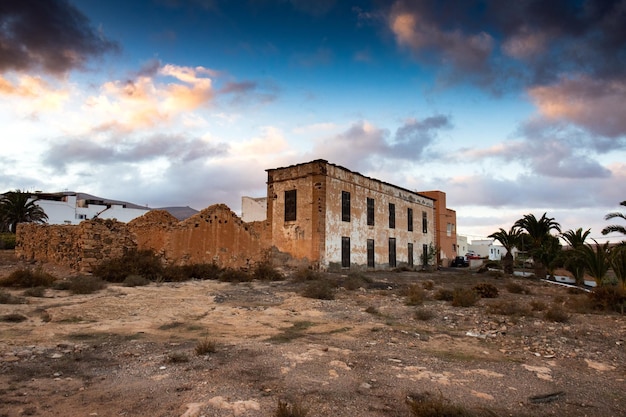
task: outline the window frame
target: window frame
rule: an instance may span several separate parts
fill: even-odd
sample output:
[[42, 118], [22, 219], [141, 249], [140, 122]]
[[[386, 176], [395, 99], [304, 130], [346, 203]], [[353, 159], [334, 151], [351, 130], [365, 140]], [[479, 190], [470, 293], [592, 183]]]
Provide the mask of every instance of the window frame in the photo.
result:
[[290, 190], [284, 190], [284, 221], [286, 222], [297, 221], [297, 189]]

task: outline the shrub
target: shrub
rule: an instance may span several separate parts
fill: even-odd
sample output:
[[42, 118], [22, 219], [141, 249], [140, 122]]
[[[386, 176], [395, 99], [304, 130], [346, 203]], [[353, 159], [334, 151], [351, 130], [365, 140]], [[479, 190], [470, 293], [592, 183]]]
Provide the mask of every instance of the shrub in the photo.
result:
[[407, 288], [406, 293], [406, 304], [414, 306], [420, 305], [424, 302], [426, 295], [424, 289], [420, 286], [416, 284], [412, 284]]
[[10, 294], [4, 291], [0, 291], [0, 304], [22, 304], [27, 303], [25, 299], [21, 297], [17, 297]]
[[297, 270], [295, 274], [292, 276], [292, 280], [296, 282], [313, 281], [319, 280], [322, 277], [319, 273], [308, 268], [302, 268], [298, 270]]
[[496, 298], [499, 293], [497, 287], [489, 283], [482, 282], [478, 284], [473, 287], [473, 289], [480, 297], [485, 298]]
[[220, 273], [219, 280], [225, 282], [237, 283], [240, 282], [249, 282], [252, 280], [252, 276], [242, 270], [229, 268]]
[[453, 300], [453, 296], [454, 294], [452, 290], [441, 288], [443, 289], [439, 289], [434, 295], [435, 300], [445, 301], [451, 301]]
[[428, 290], [432, 290], [434, 287], [434, 281], [430, 280], [426, 280], [428, 281], [424, 281], [422, 284], [423, 289]]
[[452, 305], [456, 307], [469, 307], [474, 305], [478, 301], [480, 297], [477, 292], [472, 289], [460, 288], [454, 288], [453, 294]]
[[379, 310], [376, 307], [372, 306], [368, 306], [365, 310], [367, 313], [376, 315], [379, 314]]
[[310, 281], [303, 290], [301, 295], [305, 297], [310, 298], [326, 300], [333, 300], [335, 297], [335, 287], [329, 280], [325, 279], [319, 279], [315, 281]]
[[197, 343], [194, 350], [195, 350], [196, 355], [200, 356], [215, 353], [217, 349], [217, 345], [216, 342], [208, 339], [205, 339]]
[[17, 323], [27, 320], [27, 317], [21, 314], [17, 313], [12, 313], [4, 315], [0, 318], [0, 320], [4, 322]]
[[34, 287], [48, 287], [52, 285], [56, 279], [53, 275], [43, 271], [40, 267], [34, 270], [30, 269], [20, 269], [13, 272], [8, 276], [0, 281], [0, 286], [7, 287], [29, 288]]
[[16, 243], [16, 235], [12, 233], [0, 233], [0, 249], [10, 250], [15, 249]]
[[60, 290], [58, 291], [66, 290], [70, 290], [71, 285], [71, 281], [69, 280], [58, 280], [60, 281], [55, 281], [55, 282], [52, 287], [55, 290]]
[[32, 287], [25, 290], [23, 294], [25, 296], [33, 297], [37, 297], [39, 298], [44, 297], [45, 293], [45, 287], [39, 286], [37, 287]]
[[142, 276], [138, 275], [131, 274], [126, 277], [123, 282], [123, 285], [128, 287], [145, 286], [150, 284], [150, 281]]
[[189, 361], [189, 357], [185, 353], [181, 352], [173, 352], [169, 354], [168, 355], [168, 359], [167, 357], [168, 362], [173, 363], [184, 363]]
[[122, 283], [128, 275], [140, 275], [151, 281], [156, 281], [162, 277], [164, 272], [164, 268], [160, 258], [155, 255], [153, 251], [147, 250], [131, 251], [119, 258], [115, 259], [107, 260], [94, 268], [93, 273], [96, 276], [108, 282]]
[[536, 311], [536, 312], [540, 311], [544, 311], [546, 308], [547, 307], [545, 303], [541, 301], [534, 300], [530, 302], [531, 309], [532, 311]]
[[344, 279], [341, 285], [348, 290], [356, 290], [363, 287], [367, 287], [372, 281], [372, 280], [360, 273], [356, 272], [350, 272], [345, 280]]
[[412, 416], [417, 417], [471, 417], [475, 415], [468, 410], [461, 406], [452, 404], [441, 395], [435, 396], [428, 392], [420, 394], [412, 394], [407, 396], [407, 402]]
[[417, 308], [415, 312], [415, 318], [422, 321], [426, 321], [430, 320], [435, 317], [435, 313], [432, 310], [424, 308]]
[[289, 404], [280, 400], [279, 399], [276, 412], [274, 413], [274, 417], [305, 417], [308, 413], [308, 409], [298, 404]]
[[81, 275], [70, 278], [69, 283], [69, 289], [72, 294], [90, 294], [105, 288], [106, 284], [103, 280], [95, 276], [87, 276]]
[[590, 304], [593, 309], [602, 310], [608, 310], [623, 311], [626, 300], [626, 292], [623, 288], [618, 286], [607, 285], [596, 287], [588, 294]]
[[528, 312], [527, 308], [522, 306], [518, 303], [514, 301], [500, 301], [492, 303], [487, 306], [487, 312], [491, 314], [498, 314], [510, 316], [521, 315], [526, 315]]
[[550, 321], [564, 323], [569, 320], [569, 316], [561, 306], [557, 305], [552, 305], [544, 314], [545, 319]]
[[268, 262], [264, 262], [256, 265], [253, 271], [253, 278], [257, 280], [266, 281], [280, 281], [284, 279], [284, 276], [274, 267]]
[[193, 264], [181, 266], [183, 273], [188, 279], [213, 280], [217, 280], [222, 270], [217, 264], [213, 263], [201, 263], [197, 264]]
[[528, 295], [532, 293], [531, 292], [530, 289], [525, 286], [515, 282], [507, 282], [506, 287], [507, 291], [514, 294], [524, 294]]

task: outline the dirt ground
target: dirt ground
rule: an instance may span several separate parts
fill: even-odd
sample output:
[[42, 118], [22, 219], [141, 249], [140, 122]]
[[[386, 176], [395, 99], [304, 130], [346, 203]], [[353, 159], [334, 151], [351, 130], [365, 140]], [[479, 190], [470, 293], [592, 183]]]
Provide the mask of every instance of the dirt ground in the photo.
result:
[[[521, 278], [499, 278], [492, 274], [459, 269], [430, 272], [382, 272], [365, 274], [372, 281], [364, 288], [338, 290], [334, 300], [309, 299], [298, 295], [305, 284], [288, 281], [234, 284], [211, 281], [153, 284], [143, 287], [112, 286], [91, 295], [72, 295], [66, 291], [47, 289], [43, 297], [26, 297], [20, 289], [2, 289], [27, 301], [23, 304], [0, 304], [0, 405], [0, 416], [275, 416], [278, 400], [307, 407], [309, 416], [359, 417], [410, 416], [407, 400], [430, 392], [432, 397], [468, 408], [478, 416], [626, 416], [626, 318], [616, 313], [578, 312], [586, 296], [557, 285]], [[470, 287], [484, 281], [499, 288], [498, 298], [482, 299], [474, 306], [465, 308], [433, 299], [438, 290]], [[428, 280], [435, 283], [421, 306], [407, 305], [406, 288], [413, 283], [429, 288]], [[0, 278], [25, 265], [16, 261], [11, 251], [0, 251]], [[545, 311], [556, 304], [569, 313], [567, 322], [555, 322], [544, 319]], [[198, 356], [195, 351], [201, 342], [215, 343], [215, 352]], [[46, 264], [45, 269], [61, 279], [73, 272]], [[531, 294], [515, 294], [506, 290], [511, 281], [522, 285]], [[18, 323], [6, 319], [17, 312], [28, 319]], [[523, 312], [502, 314], [507, 306]], [[336, 274], [329, 277], [340, 281], [346, 278]]]

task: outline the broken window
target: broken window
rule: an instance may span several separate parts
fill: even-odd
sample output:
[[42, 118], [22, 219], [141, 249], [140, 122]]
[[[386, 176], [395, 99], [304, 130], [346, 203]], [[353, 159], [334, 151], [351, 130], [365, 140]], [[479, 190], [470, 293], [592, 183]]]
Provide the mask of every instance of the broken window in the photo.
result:
[[370, 226], [374, 226], [375, 223], [374, 218], [375, 218], [374, 213], [375, 213], [374, 208], [374, 199], [372, 198], [367, 198], [367, 225]]
[[407, 211], [407, 220], [408, 226], [407, 230], [409, 231], [413, 231], [413, 210], [412, 208], [408, 208]]
[[394, 238], [389, 238], [389, 267], [393, 267], [392, 268], [396, 267], [396, 239]]
[[391, 203], [389, 203], [389, 228], [394, 229], [395, 227], [395, 204]]
[[367, 239], [367, 266], [371, 268], [375, 268], [375, 254], [374, 256], [375, 251], [374, 240], [372, 239]]
[[296, 221], [297, 205], [297, 190], [289, 190], [284, 193], [285, 200], [284, 207], [284, 221]]
[[346, 222], [350, 222], [350, 193], [346, 191], [342, 191], [342, 221]]
[[345, 268], [349, 268], [350, 266], [350, 237], [342, 237], [342, 267]]

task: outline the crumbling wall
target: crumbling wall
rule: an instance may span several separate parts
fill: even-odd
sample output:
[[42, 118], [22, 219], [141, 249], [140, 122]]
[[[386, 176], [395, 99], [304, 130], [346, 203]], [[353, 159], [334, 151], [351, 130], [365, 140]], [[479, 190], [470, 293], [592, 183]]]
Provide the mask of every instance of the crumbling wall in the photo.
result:
[[111, 219], [96, 219], [82, 222], [78, 225], [41, 225], [24, 223], [18, 224], [16, 240], [16, 254], [20, 259], [34, 260], [68, 266], [79, 271], [88, 272], [94, 267], [106, 259], [121, 257], [124, 253], [137, 247], [125, 224]]
[[165, 211], [151, 211], [127, 223], [98, 219], [84, 221], [77, 225], [52, 225], [18, 224], [16, 251], [19, 258], [64, 265], [83, 272], [88, 272], [105, 260], [118, 258], [132, 250], [152, 250], [169, 264], [215, 263], [221, 267], [241, 268], [266, 260], [271, 246], [270, 230], [266, 221], [245, 223], [224, 204], [212, 206], [181, 222]]

